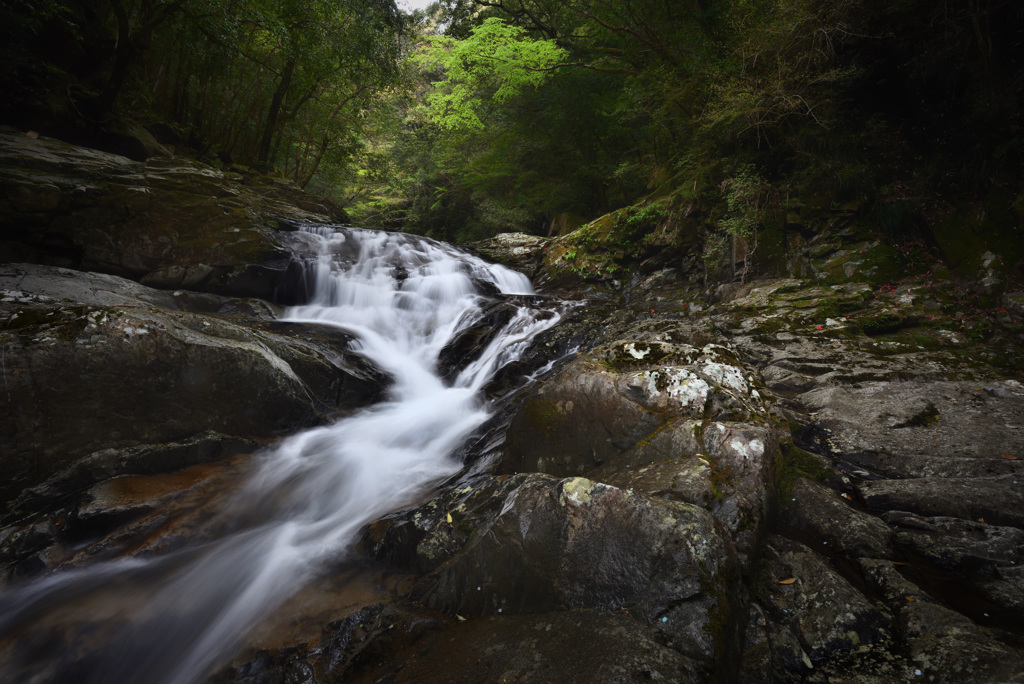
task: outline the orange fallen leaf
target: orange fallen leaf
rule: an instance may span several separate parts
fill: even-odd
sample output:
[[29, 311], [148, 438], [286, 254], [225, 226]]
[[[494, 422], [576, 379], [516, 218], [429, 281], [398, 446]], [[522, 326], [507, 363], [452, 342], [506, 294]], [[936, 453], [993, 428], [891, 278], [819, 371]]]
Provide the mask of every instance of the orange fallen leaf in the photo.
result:
[[1018, 456], [1009, 454], [1005, 454], [1001, 456], [1001, 458], [1009, 460], [1018, 460]]
[[905, 599], [909, 602], [913, 602], [917, 600], [914, 597], [910, 596], [905, 596]]
[[776, 583], [783, 585], [788, 585], [792, 584], [796, 582], [796, 578], [795, 577], [791, 577], [786, 579], [780, 580]]

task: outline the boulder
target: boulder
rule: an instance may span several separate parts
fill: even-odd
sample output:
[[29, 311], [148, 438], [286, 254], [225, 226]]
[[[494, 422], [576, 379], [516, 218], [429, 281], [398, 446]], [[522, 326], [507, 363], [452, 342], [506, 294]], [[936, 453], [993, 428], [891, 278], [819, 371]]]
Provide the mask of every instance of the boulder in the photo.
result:
[[552, 240], [546, 238], [520, 233], [501, 233], [491, 238], [471, 243], [464, 246], [490, 261], [507, 266], [523, 273], [532, 278], [536, 275], [544, 259], [544, 250]]
[[[796, 637], [794, 646], [800, 649], [795, 655], [786, 647], [779, 649], [776, 655], [782, 666], [788, 661], [799, 661], [808, 669], [867, 644], [881, 642], [887, 639], [891, 616], [880, 610], [811, 549], [795, 541], [773, 536], [767, 546], [761, 568], [761, 580], [756, 589], [757, 600], [774, 624]], [[777, 631], [771, 630], [769, 638], [775, 642]]]
[[231, 436], [267, 440], [294, 429], [322, 422], [332, 413], [367, 404], [380, 396], [384, 379], [357, 356], [345, 350], [346, 336], [309, 327], [274, 322], [264, 303], [218, 299], [223, 315], [181, 310], [192, 303], [211, 308], [218, 298], [198, 298], [153, 290], [121, 278], [43, 266], [7, 265], [0, 267], [0, 347], [3, 353], [3, 385], [0, 394], [0, 458], [3, 499], [40, 482], [96, 451], [179, 441], [210, 430]]
[[618, 340], [575, 358], [562, 371], [523, 398], [509, 428], [506, 450], [501, 466], [503, 472], [543, 472], [558, 476], [581, 475], [647, 495], [665, 497], [706, 508], [729, 528], [743, 558], [755, 550], [773, 501], [772, 472], [779, 447], [769, 423], [769, 413], [757, 390], [751, 384], [753, 377], [724, 346], [710, 345], [701, 348], [657, 338]]
[[155, 156], [143, 162], [42, 137], [35, 139], [11, 133], [0, 133], [0, 244], [6, 261], [25, 261], [113, 274], [144, 281], [155, 287], [192, 289], [234, 296], [253, 296], [273, 300], [288, 278], [292, 256], [277, 225], [302, 220], [326, 222], [345, 220], [344, 212], [327, 202], [318, 200], [287, 181], [251, 174], [228, 173], [179, 157]]
[[686, 504], [653, 499], [582, 478], [559, 479], [540, 474], [485, 479], [479, 484], [452, 490], [422, 507], [372, 526], [367, 542], [377, 555], [425, 572], [410, 595], [430, 609], [466, 618], [585, 609], [626, 615], [654, 629], [669, 646], [694, 661], [705, 674], [727, 666], [720, 658], [737, 647], [733, 614], [740, 573], [728, 531], [705, 510]]
[[893, 554], [893, 530], [879, 518], [857, 509], [848, 493], [845, 499], [837, 492], [821, 483], [805, 478], [799, 478], [794, 482], [791, 497], [783, 502], [780, 513], [780, 521], [801, 537], [827, 547], [828, 553], [853, 558], [867, 557], [878, 558], [891, 558]]

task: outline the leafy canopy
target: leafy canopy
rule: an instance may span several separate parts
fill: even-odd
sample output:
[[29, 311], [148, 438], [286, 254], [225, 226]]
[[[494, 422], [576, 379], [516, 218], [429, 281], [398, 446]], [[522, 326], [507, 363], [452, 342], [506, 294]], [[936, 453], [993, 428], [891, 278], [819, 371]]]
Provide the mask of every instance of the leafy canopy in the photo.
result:
[[439, 127], [446, 130], [483, 129], [484, 125], [480, 117], [488, 95], [495, 102], [501, 104], [516, 98], [528, 87], [539, 87], [568, 54], [552, 40], [530, 39], [523, 28], [508, 24], [499, 17], [491, 17], [475, 28], [466, 40], [456, 40], [447, 36], [428, 37], [428, 45], [418, 59], [427, 67], [439, 67], [446, 78], [432, 83], [436, 89], [427, 99], [429, 118]]

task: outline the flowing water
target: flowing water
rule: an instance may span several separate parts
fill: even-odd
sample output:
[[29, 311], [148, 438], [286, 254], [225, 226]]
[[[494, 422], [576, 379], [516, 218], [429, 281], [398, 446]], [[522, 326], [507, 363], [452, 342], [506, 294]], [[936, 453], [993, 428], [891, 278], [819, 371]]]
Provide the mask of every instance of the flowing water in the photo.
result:
[[[79, 656], [38, 658], [46, 643], [22, 643], [0, 670], [3, 681], [200, 682], [240, 648], [248, 628], [284, 602], [295, 590], [344, 558], [363, 525], [412, 502], [463, 466], [451, 455], [491, 415], [480, 391], [499, 369], [522, 355], [534, 334], [555, 324], [559, 316], [521, 306], [483, 352], [447, 383], [438, 374], [438, 356], [446, 345], [481, 318], [487, 289], [505, 294], [532, 294], [528, 278], [500, 266], [491, 265], [442, 243], [405, 235], [346, 228], [307, 227], [321, 254], [310, 277], [315, 283], [311, 303], [288, 310], [286, 319], [335, 326], [353, 336], [352, 348], [393, 378], [386, 400], [331, 425], [301, 432], [261, 456], [253, 474], [220, 511], [220, 535], [156, 559], [123, 559], [55, 573], [36, 582], [0, 594], [0, 634], [9, 639], [39, 623], [76, 622]], [[100, 618], [95, 635], [80, 626], [84, 612]]]

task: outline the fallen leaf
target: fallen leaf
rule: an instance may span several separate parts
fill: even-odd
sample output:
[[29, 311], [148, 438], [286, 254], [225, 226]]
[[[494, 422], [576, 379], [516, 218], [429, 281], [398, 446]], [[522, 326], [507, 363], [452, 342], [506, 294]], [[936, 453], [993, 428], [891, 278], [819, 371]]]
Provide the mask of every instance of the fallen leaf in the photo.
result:
[[791, 577], [786, 579], [780, 580], [776, 583], [783, 585], [788, 585], [792, 584], [796, 582], [796, 578], [795, 577]]
[[1001, 456], [1001, 458], [1009, 460], [1018, 460], [1018, 457], [1015, 455], [1009, 454], [1005, 454]]
[[463, 616], [456, 614], [457, 619], [460, 621], [466, 621], [466, 617], [465, 619]]
[[453, 523], [453, 519], [450, 513], [448, 513], [447, 516], [447, 521], [449, 524]]
[[915, 602], [916, 600], [914, 597], [910, 596], [905, 596], [905, 599], [909, 602]]

